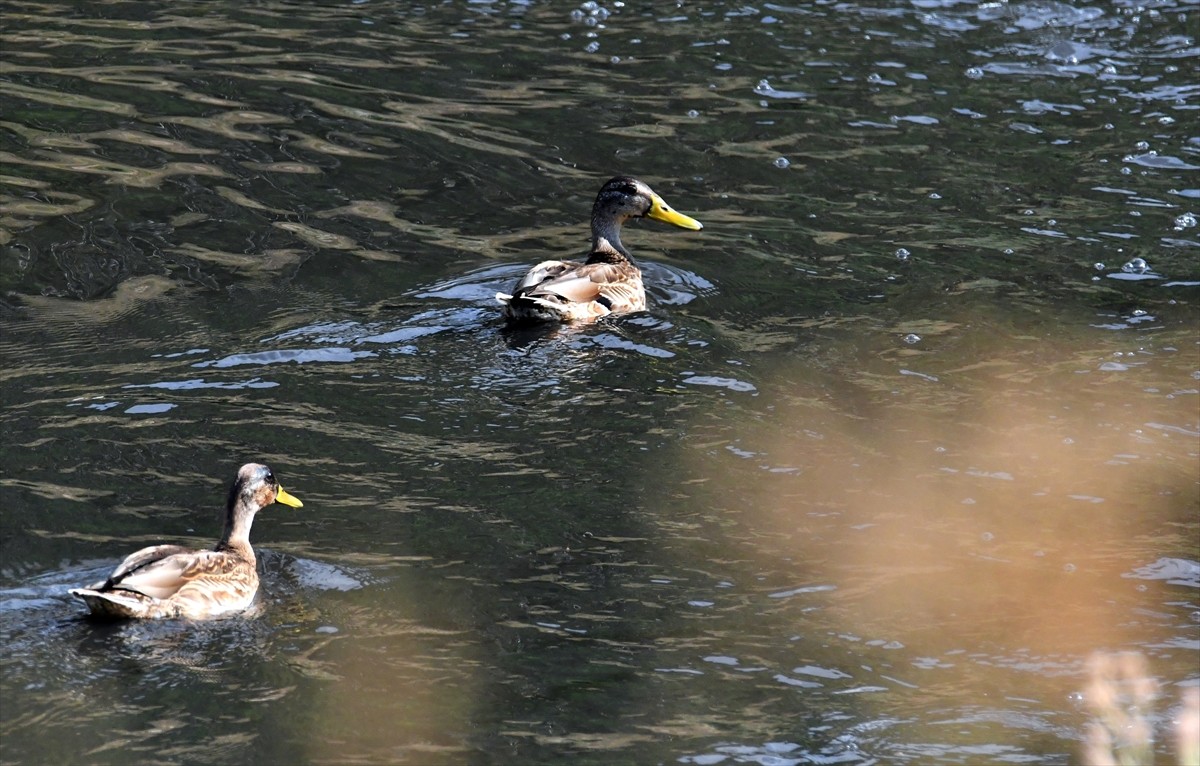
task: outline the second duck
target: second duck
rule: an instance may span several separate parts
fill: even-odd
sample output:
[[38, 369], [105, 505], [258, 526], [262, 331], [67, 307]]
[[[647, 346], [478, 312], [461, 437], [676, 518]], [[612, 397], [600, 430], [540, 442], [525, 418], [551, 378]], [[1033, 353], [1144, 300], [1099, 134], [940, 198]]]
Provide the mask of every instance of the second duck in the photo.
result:
[[648, 217], [691, 230], [703, 229], [701, 223], [674, 210], [645, 183], [631, 177], [614, 177], [603, 185], [594, 203], [591, 222], [592, 238], [591, 252], [585, 261], [548, 260], [534, 266], [518, 283], [511, 294], [497, 293], [496, 297], [504, 306], [503, 313], [508, 320], [518, 322], [558, 322], [595, 319], [611, 313], [643, 310], [647, 303], [640, 269], [632, 262], [631, 253], [621, 244], [620, 233], [623, 223], [630, 218]]
[[251, 606], [258, 588], [257, 560], [249, 541], [249, 534], [255, 514], [275, 502], [302, 508], [302, 502], [285, 491], [279, 484], [270, 468], [262, 464], [250, 463], [240, 468], [228, 495], [224, 533], [213, 550], [195, 550], [176, 545], [160, 545], [144, 548], [130, 555], [103, 581], [69, 592], [85, 602], [94, 615], [112, 618], [180, 618], [203, 619], [237, 612]]

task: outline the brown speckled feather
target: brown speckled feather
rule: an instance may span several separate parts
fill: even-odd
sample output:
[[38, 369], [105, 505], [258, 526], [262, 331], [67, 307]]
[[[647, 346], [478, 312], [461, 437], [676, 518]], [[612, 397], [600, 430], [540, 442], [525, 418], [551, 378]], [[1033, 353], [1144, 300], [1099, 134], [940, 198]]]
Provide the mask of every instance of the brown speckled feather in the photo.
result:
[[614, 312], [638, 311], [645, 308], [645, 295], [640, 270], [631, 263], [595, 263], [581, 264], [576, 262], [548, 261], [537, 265], [519, 284], [508, 307], [514, 318], [576, 320], [601, 317]]

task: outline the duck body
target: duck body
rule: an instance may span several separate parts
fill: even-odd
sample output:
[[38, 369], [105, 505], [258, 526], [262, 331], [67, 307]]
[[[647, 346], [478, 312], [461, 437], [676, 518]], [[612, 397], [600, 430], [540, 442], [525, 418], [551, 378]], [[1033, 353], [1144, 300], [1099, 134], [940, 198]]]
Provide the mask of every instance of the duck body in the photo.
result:
[[248, 538], [255, 513], [276, 502], [302, 508], [302, 503], [279, 485], [270, 469], [264, 465], [251, 463], [242, 466], [231, 487], [227, 504], [224, 535], [212, 550], [195, 550], [176, 545], [160, 545], [144, 548], [128, 556], [106, 580], [84, 588], [72, 589], [70, 593], [84, 601], [93, 615], [114, 618], [179, 618], [202, 619], [221, 616], [244, 610], [253, 602], [258, 588], [257, 561]]
[[645, 183], [629, 177], [620, 176], [609, 180], [600, 190], [593, 207], [591, 223], [592, 249], [585, 261], [548, 260], [535, 265], [518, 283], [511, 294], [497, 293], [505, 318], [512, 322], [566, 322], [595, 319], [613, 313], [643, 310], [647, 304], [641, 272], [620, 240], [621, 226], [630, 218], [648, 217], [691, 230], [699, 230], [704, 227], [697, 221], [674, 210]]
[[548, 260], [534, 266], [515, 287], [512, 295], [496, 294], [503, 306], [506, 319], [518, 322], [565, 322], [595, 319], [611, 313], [643, 310], [647, 305], [640, 269], [631, 262], [617, 263]]

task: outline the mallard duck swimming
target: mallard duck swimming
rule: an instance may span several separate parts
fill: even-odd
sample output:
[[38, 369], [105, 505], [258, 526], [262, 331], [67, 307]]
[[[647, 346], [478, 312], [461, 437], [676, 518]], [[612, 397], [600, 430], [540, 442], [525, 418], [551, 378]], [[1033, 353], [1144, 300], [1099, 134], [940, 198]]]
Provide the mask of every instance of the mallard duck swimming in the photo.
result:
[[497, 293], [496, 297], [503, 305], [504, 316], [511, 321], [567, 321], [593, 319], [611, 313], [642, 310], [646, 304], [640, 269], [633, 263], [629, 252], [619, 240], [622, 223], [631, 218], [648, 217], [691, 230], [703, 229], [701, 223], [674, 210], [645, 183], [629, 177], [615, 177], [604, 184], [594, 203], [591, 222], [592, 248], [585, 262], [550, 260], [535, 265], [515, 287], [512, 294]]
[[116, 618], [208, 618], [245, 609], [253, 600], [259, 584], [255, 554], [249, 542], [249, 534], [255, 513], [274, 502], [302, 508], [302, 502], [282, 489], [269, 467], [250, 462], [240, 468], [228, 495], [223, 536], [212, 550], [198, 551], [175, 545], [162, 545], [147, 547], [128, 556], [105, 581], [69, 592], [87, 603], [93, 614]]

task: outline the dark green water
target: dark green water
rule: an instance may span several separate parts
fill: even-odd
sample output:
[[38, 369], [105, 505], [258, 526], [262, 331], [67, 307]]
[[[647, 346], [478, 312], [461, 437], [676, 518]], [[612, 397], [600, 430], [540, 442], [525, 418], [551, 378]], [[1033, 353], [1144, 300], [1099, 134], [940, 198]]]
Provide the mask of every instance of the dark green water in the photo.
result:
[[[7, 2], [0, 34], [0, 420], [4, 444], [0, 504], [0, 763], [44, 763], [917, 764], [1082, 762], [1087, 657], [1097, 650], [1141, 652], [1161, 692], [1150, 718], [1161, 763], [1175, 762], [1172, 722], [1182, 689], [1200, 684], [1200, 142], [1199, 5], [1182, 0], [1148, 3], [921, 3], [886, 4], [661, 4]], [[263, 570], [262, 603], [251, 616], [211, 623], [93, 624], [65, 590], [105, 575], [128, 551], [160, 541], [212, 544], [227, 481], [248, 459], [266, 460], [305, 508], [268, 508], [253, 530]], [[694, 234], [639, 221], [624, 236], [646, 274], [650, 310], [570, 330], [508, 333], [493, 298], [534, 262], [585, 249], [587, 213], [599, 185], [616, 173], [636, 175], [707, 228]]]

